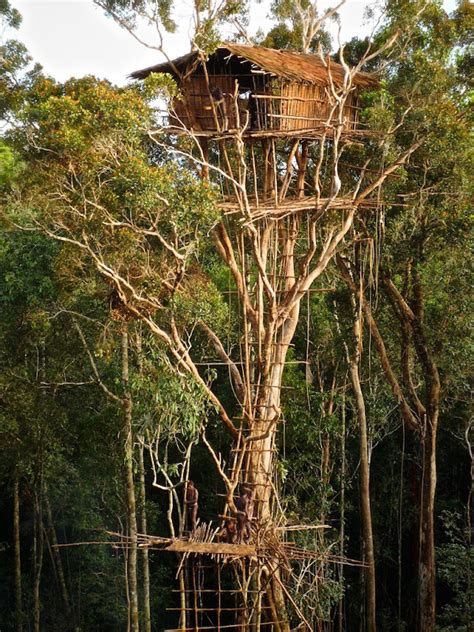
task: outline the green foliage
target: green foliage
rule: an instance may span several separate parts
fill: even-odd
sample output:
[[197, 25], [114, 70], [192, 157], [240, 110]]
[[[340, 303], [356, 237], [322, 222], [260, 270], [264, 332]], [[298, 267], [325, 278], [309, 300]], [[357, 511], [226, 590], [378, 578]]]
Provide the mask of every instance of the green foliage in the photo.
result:
[[474, 549], [465, 528], [461, 527], [463, 520], [459, 512], [452, 512], [444, 511], [441, 517], [448, 541], [447, 543], [437, 547], [439, 579], [450, 589], [451, 598], [443, 608], [438, 617], [439, 630], [443, 632], [461, 632], [467, 629], [474, 616], [474, 588], [472, 580], [472, 576], [474, 565]]
[[[271, 48], [284, 49], [301, 50], [303, 41], [301, 15], [292, 0], [273, 0], [271, 7], [271, 11], [270, 16], [276, 20], [276, 24], [265, 34], [261, 31], [258, 32], [256, 40], [259, 45]], [[310, 47], [310, 52], [317, 52], [320, 45], [325, 54], [329, 54], [331, 50], [331, 37], [327, 30], [322, 26], [317, 33], [311, 42]], [[307, 11], [311, 3], [309, 0], [301, 2], [302, 9]]]
[[93, 1], [108, 14], [115, 18], [121, 25], [128, 29], [133, 30], [137, 25], [141, 19], [151, 22], [158, 19], [165, 30], [171, 33], [176, 30], [176, 23], [172, 17], [173, 1], [171, 0], [95, 0]]
[[[133, 429], [138, 438], [156, 441], [160, 466], [175, 482], [180, 478], [184, 451], [193, 444], [192, 474], [199, 482], [201, 497], [213, 520], [222, 508], [216, 490], [223, 491], [207, 455], [196, 442], [205, 420], [211, 443], [224, 455], [230, 447], [202, 386], [176, 370], [167, 349], [145, 334], [119, 301], [107, 278], [112, 268], [151, 306], [145, 315], [169, 331], [171, 321], [199, 361], [209, 359], [208, 341], [201, 337], [199, 323], [204, 320], [231, 348], [242, 340], [241, 315], [232, 277], [216, 252], [209, 233], [220, 218], [215, 188], [199, 179], [182, 158], [172, 163], [147, 134], [156, 121], [155, 102], [176, 96], [176, 83], [168, 76], [152, 75], [142, 84], [120, 90], [91, 76], [59, 84], [32, 68], [24, 46], [11, 40], [3, 47], [0, 74], [0, 111], [10, 124], [0, 145], [1, 201], [10, 221], [0, 243], [0, 448], [0, 480], [6, 525], [1, 538], [10, 538], [12, 477], [20, 475], [25, 613], [31, 610], [32, 499], [37, 491], [40, 472], [47, 488], [59, 541], [105, 540], [103, 529], [122, 531], [126, 522], [122, 414], [120, 403], [105, 396], [71, 320], [71, 311], [80, 325], [101, 380], [113, 393], [122, 394], [119, 335], [125, 322], [130, 332], [130, 386], [133, 404]], [[468, 209], [473, 190], [468, 78], [473, 7], [463, 2], [451, 18], [433, 1], [418, 18], [419, 2], [387, 1], [388, 19], [376, 37], [380, 44], [397, 28], [403, 28], [396, 56], [382, 60], [388, 65], [379, 89], [363, 95], [363, 121], [380, 133], [406, 119], [383, 148], [377, 138], [345, 146], [344, 162], [360, 165], [369, 157], [385, 165], [418, 138], [424, 143], [381, 192], [383, 208], [359, 214], [358, 236], [377, 233], [376, 251], [383, 246], [382, 268], [370, 270], [371, 301], [395, 369], [399, 373], [400, 344], [398, 323], [381, 289], [380, 272], [385, 265], [401, 288], [407, 260], [415, 266], [424, 289], [424, 318], [428, 341], [442, 375], [442, 425], [449, 437], [458, 435], [468, 415], [466, 370], [472, 354], [467, 314], [471, 304]], [[339, 550], [341, 514], [345, 515], [345, 553], [361, 560], [358, 476], [359, 446], [355, 412], [348, 385], [344, 342], [352, 351], [351, 306], [346, 292], [340, 289], [334, 270], [329, 267], [323, 285], [337, 286], [336, 292], [312, 293], [302, 306], [301, 320], [285, 370], [282, 404], [285, 422], [276, 469], [282, 504], [290, 524], [327, 522], [333, 529], [295, 533], [295, 542], [325, 554]], [[411, 487], [416, 486], [418, 453], [400, 429], [398, 409], [373, 352], [373, 340], [365, 336], [361, 367], [372, 451], [371, 482], [381, 629], [389, 629], [396, 619], [398, 545], [409, 558], [418, 510]], [[474, 602], [467, 579], [473, 562], [458, 506], [470, 483], [466, 453], [453, 439], [438, 441], [440, 484], [437, 506], [448, 507], [438, 549], [440, 591], [444, 594], [438, 623], [448, 632], [466, 627], [466, 604]], [[77, 630], [120, 630], [126, 622], [123, 551], [104, 545], [63, 549]], [[336, 579], [328, 562], [316, 561], [314, 583], [294, 595], [304, 612], [317, 613], [318, 626], [329, 627], [341, 595], [346, 592], [347, 629], [360, 627], [360, 572], [347, 567], [344, 587]], [[43, 627], [54, 632], [72, 625], [62, 607], [51, 560], [45, 555], [41, 592]], [[292, 2], [274, 2], [277, 24], [264, 41], [269, 46], [298, 47], [301, 36]], [[194, 43], [209, 51], [219, 42], [221, 24], [245, 9], [244, 3], [225, 3], [216, 20], [208, 17], [209, 3], [200, 3], [201, 24]], [[105, 0], [98, 3], [134, 29], [151, 4], [145, 0]], [[161, 557], [152, 567], [155, 614], [169, 605], [172, 575]], [[166, 533], [164, 497], [152, 488], [148, 462], [146, 486], [150, 533]], [[1, 543], [1, 611], [11, 611], [12, 550]], [[225, 371], [201, 373], [232, 411], [236, 403]], [[159, 24], [173, 31], [173, 4], [167, 0], [157, 3]], [[358, 61], [366, 44], [357, 39], [346, 50], [350, 60]], [[15, 27], [15, 11], [3, 0], [0, 9]], [[324, 215], [328, 226], [341, 223], [340, 211]], [[353, 171], [341, 165], [342, 184], [354, 177]], [[326, 33], [312, 43], [330, 47]], [[35, 231], [16, 231], [11, 220]], [[317, 145], [310, 148], [310, 164], [315, 164]], [[181, 256], [179, 272], [170, 246]], [[422, 379], [419, 367], [414, 370], [417, 388]], [[410, 564], [402, 559], [403, 581]], [[256, 143], [257, 165], [264, 164]], [[250, 285], [256, 280], [253, 270], [248, 271]], [[346, 256], [357, 256], [347, 243]], [[132, 307], [137, 297], [125, 296]]]
[[136, 87], [142, 94], [145, 101], [150, 102], [154, 99], [163, 98], [167, 104], [170, 104], [175, 97], [178, 96], [178, 88], [176, 82], [172, 76], [168, 74], [154, 73], [150, 73], [146, 79], [138, 83]]
[[209, 412], [209, 404], [207, 396], [201, 386], [188, 377], [181, 375], [171, 368], [163, 352], [156, 348], [151, 341], [146, 350], [144, 370], [134, 373], [131, 383], [133, 397], [135, 402], [136, 424], [137, 432], [143, 435], [148, 431], [161, 435], [164, 441], [178, 437], [184, 440], [196, 440], [201, 430], [203, 423]]
[[195, 274], [190, 277], [189, 282], [185, 284], [183, 291], [176, 298], [174, 308], [179, 319], [188, 327], [193, 327], [201, 321], [205, 322], [220, 335], [224, 334], [228, 319], [228, 310], [226, 304], [224, 303], [222, 295], [210, 280], [202, 275]]
[[19, 171], [20, 167], [11, 148], [1, 141], [0, 142], [0, 191], [12, 182]]
[[50, 301], [54, 300], [55, 295], [55, 288], [51, 275], [54, 258], [58, 250], [57, 245], [38, 234], [31, 234], [18, 232], [5, 235], [0, 243], [0, 276], [2, 283], [0, 290], [0, 301], [2, 308], [13, 316], [20, 316], [25, 321], [29, 319], [28, 314], [38, 309], [45, 308]]
[[4, 24], [5, 26], [16, 29], [20, 27], [21, 21], [21, 15], [18, 10], [14, 8], [8, 0], [0, 0], [0, 19]]
[[[14, 39], [7, 39], [0, 44], [0, 121], [6, 120], [10, 122], [14, 121], [16, 113], [21, 106], [32, 85], [42, 73], [40, 65], [31, 66], [31, 58], [28, 54], [25, 46], [20, 42]], [[0, 17], [7, 15], [1, 20], [5, 23], [3, 33], [9, 34], [9, 27], [16, 28], [20, 22], [20, 16], [16, 9], [12, 9], [8, 0], [1, 0], [2, 4], [0, 8]]]
[[[176, 6], [171, 0], [93, 0], [101, 8], [123, 28], [130, 32], [135, 32], [144, 24], [150, 25], [157, 29], [159, 33], [167, 32], [172, 33], [177, 29], [177, 19], [174, 14]], [[245, 22], [247, 11], [248, 0], [226, 0], [220, 3], [215, 3], [207, 1], [193, 3], [195, 32], [191, 36], [193, 48], [212, 53], [222, 40], [221, 27], [225, 26], [234, 18], [239, 18], [241, 22]]]
[[[76, 245], [76, 260], [70, 271], [84, 278], [85, 267], [92, 265], [90, 244], [93, 239], [95, 252], [120, 274], [133, 279], [134, 287], [167, 305], [170, 286], [163, 285], [169, 271], [172, 275], [175, 262], [164, 242], [172, 243], [185, 261], [197, 257], [201, 243], [218, 218], [214, 189], [207, 183], [198, 180], [193, 173], [173, 163], [157, 165], [150, 163], [145, 133], [153, 120], [153, 109], [145, 99], [156, 96], [158, 90], [170, 88], [169, 82], [152, 82], [143, 90], [136, 88], [116, 90], [106, 82], [87, 77], [80, 80], [71, 80], [63, 86], [41, 79], [38, 83], [38, 98], [27, 102], [21, 113], [25, 128], [15, 134], [16, 145], [23, 148], [23, 159], [29, 166], [26, 177], [22, 178], [9, 202], [9, 218], [24, 223], [29, 216], [30, 226], [42, 225], [46, 230]], [[188, 302], [189, 312], [193, 311], [185, 290], [181, 302]], [[197, 273], [195, 286], [205, 288]], [[210, 304], [217, 305], [216, 299], [210, 298]], [[30, 141], [25, 145], [25, 134]]]

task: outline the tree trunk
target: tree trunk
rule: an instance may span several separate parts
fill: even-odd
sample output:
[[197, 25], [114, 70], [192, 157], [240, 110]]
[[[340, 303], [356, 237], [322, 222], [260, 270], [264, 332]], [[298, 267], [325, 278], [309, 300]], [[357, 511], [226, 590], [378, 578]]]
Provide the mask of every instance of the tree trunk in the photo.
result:
[[[388, 353], [369, 304], [360, 291], [361, 304], [387, 380], [399, 404], [403, 419], [407, 428], [416, 434], [422, 451], [421, 463], [422, 467], [422, 476], [419, 501], [420, 517], [418, 540], [418, 570], [417, 625], [419, 632], [431, 632], [435, 630], [436, 616], [436, 579], [434, 529], [434, 507], [436, 487], [436, 444], [441, 388], [439, 373], [426, 336], [424, 320], [424, 295], [417, 268], [408, 260], [406, 268], [407, 279], [412, 281], [412, 298], [411, 302], [398, 289], [386, 270], [383, 277], [384, 288], [390, 300], [394, 312], [402, 326], [402, 337], [403, 390], [392, 368]], [[417, 359], [422, 371], [424, 386], [424, 402], [418, 397], [407, 361], [408, 346], [412, 343], [415, 350]], [[351, 277], [347, 262], [338, 256], [338, 264], [345, 280], [354, 295], [358, 292], [356, 285]]]
[[[146, 498], [146, 475], [144, 453], [144, 437], [142, 436], [140, 440], [139, 451], [139, 483], [140, 527], [141, 533], [146, 534], [148, 530], [147, 523]], [[142, 551], [143, 583], [143, 619], [145, 632], [151, 632], [151, 616], [150, 593], [150, 581], [149, 550], [145, 546]], [[143, 360], [142, 337], [140, 326], [137, 330], [135, 341], [136, 345], [136, 355], [138, 371], [141, 376], [143, 375]], [[208, 152], [208, 144], [207, 139], [202, 139], [202, 150], [207, 162]]]
[[132, 632], [139, 632], [139, 618], [137, 572], [137, 530], [136, 503], [133, 470], [133, 451], [134, 443], [132, 421], [132, 401], [129, 383], [129, 349], [128, 332], [125, 324], [122, 331], [121, 344], [122, 366], [123, 401], [125, 445], [125, 468], [127, 499], [127, 507], [129, 530], [129, 551], [127, 576], [130, 599], [130, 619]]
[[42, 484], [40, 478], [39, 487], [41, 489], [35, 491], [34, 510], [34, 528], [33, 551], [33, 596], [34, 632], [40, 632], [41, 626], [41, 612], [40, 589], [43, 560], [44, 546], [43, 527], [42, 504], [42, 495], [41, 490]]
[[368, 452], [367, 421], [365, 403], [360, 381], [359, 365], [363, 342], [363, 323], [362, 316], [365, 303], [361, 288], [356, 286], [351, 270], [339, 260], [339, 267], [343, 271], [343, 275], [351, 290], [351, 298], [353, 317], [354, 351], [350, 354], [348, 345], [344, 343], [351, 382], [355, 398], [359, 431], [360, 467], [360, 497], [362, 517], [362, 526], [365, 560], [367, 565], [365, 574], [366, 622], [366, 629], [370, 632], [376, 632], [376, 590], [375, 559], [373, 539], [370, 492], [370, 470]]
[[[263, 384], [261, 394], [252, 413], [254, 420], [251, 427], [246, 470], [244, 476], [246, 481], [252, 483], [255, 491], [255, 508], [254, 513], [258, 516], [260, 524], [271, 523], [272, 517], [270, 502], [273, 490], [274, 458], [276, 434], [280, 420], [281, 390], [285, 361], [290, 343], [294, 335], [298, 320], [299, 303], [292, 311], [276, 340], [270, 341], [271, 351], [267, 349], [269, 361], [266, 369], [262, 366], [255, 382]], [[277, 562], [274, 567], [270, 569], [272, 576], [269, 583], [267, 597], [276, 614], [277, 620], [273, 622], [275, 631], [290, 632], [285, 596]], [[266, 355], [264, 348], [261, 355]]]
[[[144, 619], [144, 624], [145, 632], [151, 632], [151, 619], [150, 596], [150, 580], [149, 557], [148, 549], [145, 546], [142, 551], [143, 575], [143, 597]], [[141, 533], [147, 534], [146, 494], [145, 476], [144, 453], [143, 443], [139, 450], [139, 470], [140, 484], [139, 488], [140, 494], [140, 525]]]
[[425, 435], [422, 441], [422, 480], [421, 485], [419, 551], [418, 582], [419, 620], [418, 628], [420, 632], [431, 632], [435, 630], [436, 620], [436, 576], [434, 530], [434, 509], [436, 485], [436, 441], [438, 412], [436, 409], [431, 416], [427, 418]]
[[[412, 327], [414, 345], [419, 362], [422, 368], [425, 388], [425, 405], [426, 413], [420, 425], [422, 433], [421, 441], [422, 453], [422, 468], [420, 532], [420, 552], [418, 581], [419, 585], [419, 632], [430, 632], [435, 630], [436, 622], [436, 575], [434, 529], [434, 510], [437, 479], [436, 447], [441, 391], [441, 383], [437, 366], [429, 346], [425, 330], [424, 317], [424, 293], [417, 267], [413, 266], [412, 273], [413, 295], [413, 317], [410, 322]], [[394, 292], [395, 286], [387, 279], [388, 290]]]
[[15, 470], [13, 485], [13, 529], [14, 551], [15, 597], [15, 632], [22, 632], [23, 628], [22, 595], [21, 568], [20, 529], [20, 513], [19, 490], [19, 478], [18, 471]]
[[51, 506], [47, 490], [45, 490], [45, 498], [46, 518], [51, 539], [53, 557], [61, 590], [62, 597], [67, 614], [70, 616], [70, 601], [61, 557], [60, 550], [57, 545], [58, 543], [55, 529], [53, 521]]
[[341, 417], [341, 467], [340, 478], [341, 482], [340, 495], [340, 559], [338, 579], [342, 595], [338, 607], [338, 632], [344, 632], [344, 596], [343, 592], [344, 582], [344, 564], [343, 562], [345, 554], [345, 493], [346, 471], [346, 396], [344, 390], [342, 394]]
[[[431, 632], [435, 630], [436, 620], [436, 578], [434, 528], [434, 509], [436, 486], [436, 446], [441, 390], [441, 384], [438, 369], [427, 340], [424, 319], [424, 293], [417, 267], [409, 260], [406, 267], [406, 277], [412, 284], [412, 298], [410, 302], [397, 288], [387, 272], [384, 277], [384, 286], [401, 323], [403, 336], [403, 327], [410, 328], [413, 344], [419, 364], [422, 370], [424, 385], [424, 402], [420, 401], [413, 386], [413, 380], [408, 380], [408, 391], [414, 401], [418, 415], [418, 429], [421, 451], [420, 520], [419, 537], [418, 590], [418, 628], [420, 632]], [[420, 244], [421, 260], [423, 244]]]
[[370, 493], [370, 475], [368, 455], [367, 427], [365, 403], [361, 387], [357, 361], [352, 361], [350, 368], [350, 376], [356, 402], [360, 442], [360, 491], [363, 531], [363, 538], [365, 553], [365, 559], [367, 566], [365, 574], [366, 580], [366, 628], [368, 632], [376, 632], [376, 590], [375, 561], [373, 541]]

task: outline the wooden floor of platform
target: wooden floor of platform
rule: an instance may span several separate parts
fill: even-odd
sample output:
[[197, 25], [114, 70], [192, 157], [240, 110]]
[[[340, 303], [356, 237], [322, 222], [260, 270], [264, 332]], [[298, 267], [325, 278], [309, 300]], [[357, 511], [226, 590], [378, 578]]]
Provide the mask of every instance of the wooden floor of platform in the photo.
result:
[[234, 544], [215, 542], [200, 542], [192, 540], [178, 539], [154, 538], [150, 537], [145, 540], [141, 537], [139, 543], [139, 548], [159, 547], [161, 551], [215, 555], [226, 555], [236, 557], [256, 556], [257, 552], [255, 546], [248, 544]]
[[[220, 141], [225, 140], [230, 140], [238, 136], [247, 139], [293, 139], [297, 138], [303, 140], [316, 140], [323, 137], [330, 139], [336, 128], [333, 126], [321, 126], [314, 128], [291, 130], [246, 130], [232, 129], [224, 131], [208, 130], [190, 130], [173, 126], [167, 126], [169, 127], [157, 128], [150, 131], [150, 135], [157, 134], [166, 133], [174, 135], [186, 135]], [[380, 134], [371, 130], [353, 129], [343, 130], [343, 138], [361, 139], [367, 137], [381, 136]]]
[[[276, 216], [289, 213], [294, 213], [312, 211], [317, 211], [323, 209], [329, 201], [327, 198], [321, 198], [318, 205], [316, 196], [308, 196], [304, 198], [287, 198], [277, 203], [273, 199], [269, 200], [262, 200], [257, 204], [256, 200], [251, 200], [249, 207], [253, 219], [257, 219], [269, 216]], [[332, 210], [338, 210], [351, 209], [354, 205], [354, 199], [350, 197], [346, 198], [341, 197], [330, 201], [329, 208]], [[229, 215], [242, 213], [241, 206], [234, 201], [227, 200], [220, 203], [219, 207], [225, 215]], [[376, 201], [368, 200], [364, 200], [359, 206], [370, 207], [376, 205]]]

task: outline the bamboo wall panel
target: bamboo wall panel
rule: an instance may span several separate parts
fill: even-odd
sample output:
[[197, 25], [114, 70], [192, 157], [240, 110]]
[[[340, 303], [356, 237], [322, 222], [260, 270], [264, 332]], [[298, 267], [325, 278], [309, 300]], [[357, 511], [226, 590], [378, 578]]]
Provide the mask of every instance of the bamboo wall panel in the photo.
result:
[[[262, 77], [253, 78], [254, 89], [237, 87], [238, 99], [235, 99], [237, 77], [222, 74], [209, 76], [209, 88], [204, 75], [194, 74], [187, 79], [182, 87], [183, 98], [174, 101], [174, 114], [171, 118], [172, 123], [199, 131], [228, 131], [236, 128], [238, 123], [250, 130], [289, 132], [319, 128], [327, 123], [337, 124], [339, 113], [337, 107], [329, 122], [332, 104], [327, 87], [315, 84], [307, 84], [274, 79], [265, 83]], [[357, 129], [359, 111], [356, 93], [352, 93], [347, 99], [343, 111], [344, 126], [347, 131]], [[210, 92], [217, 88], [223, 92], [222, 102], [217, 102], [210, 96]], [[243, 82], [247, 87], [250, 83], [248, 77]]]

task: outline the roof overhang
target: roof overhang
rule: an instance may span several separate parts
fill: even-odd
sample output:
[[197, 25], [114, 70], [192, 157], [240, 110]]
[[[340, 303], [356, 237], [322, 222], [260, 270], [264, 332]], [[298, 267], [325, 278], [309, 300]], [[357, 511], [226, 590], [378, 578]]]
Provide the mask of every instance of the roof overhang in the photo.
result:
[[[250, 63], [255, 72], [264, 73], [292, 81], [319, 84], [328, 84], [331, 80], [337, 85], [342, 85], [346, 74], [345, 67], [329, 58], [324, 59], [317, 55], [288, 50], [281, 50], [231, 43], [225, 43], [208, 57], [220, 56], [224, 61], [234, 56], [245, 62]], [[187, 73], [198, 63], [201, 53], [197, 51], [193, 51], [178, 58], [133, 72], [130, 77], [136, 79], [144, 79], [152, 73], [168, 73], [178, 78]], [[378, 84], [377, 80], [371, 73], [359, 72], [352, 79], [352, 84], [361, 87], [372, 87]]]

